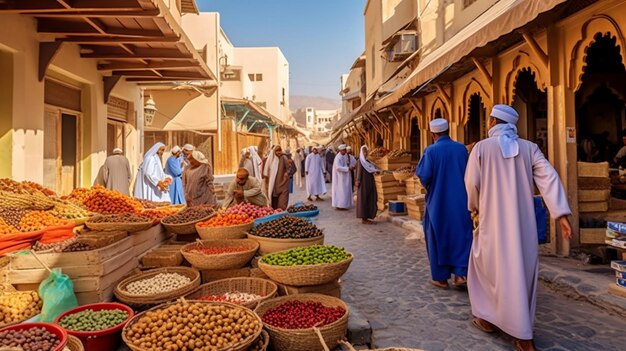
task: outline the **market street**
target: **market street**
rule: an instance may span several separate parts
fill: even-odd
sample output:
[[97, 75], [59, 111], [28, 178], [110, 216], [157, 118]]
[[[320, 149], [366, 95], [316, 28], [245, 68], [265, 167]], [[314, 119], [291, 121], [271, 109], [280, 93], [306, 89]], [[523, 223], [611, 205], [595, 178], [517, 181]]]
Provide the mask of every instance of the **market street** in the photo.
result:
[[[374, 226], [362, 225], [355, 217], [354, 208], [347, 212], [337, 211], [332, 208], [328, 196], [324, 202], [314, 202], [322, 211], [314, 223], [325, 229], [326, 243], [343, 246], [355, 255], [355, 259], [347, 273], [342, 278], [342, 298], [369, 320], [373, 333], [373, 347], [417, 347], [428, 351], [441, 350], [512, 350], [511, 341], [502, 336], [487, 335], [472, 327], [470, 321], [471, 314], [467, 293], [453, 289], [443, 291], [429, 285], [430, 274], [427, 255], [423, 241], [406, 239], [404, 230], [389, 223], [380, 223]], [[623, 350], [626, 321], [609, 315], [592, 305], [560, 296], [540, 283], [535, 328], [534, 327], [536, 347], [541, 350]], [[305, 200], [304, 191], [296, 190], [289, 203]]]

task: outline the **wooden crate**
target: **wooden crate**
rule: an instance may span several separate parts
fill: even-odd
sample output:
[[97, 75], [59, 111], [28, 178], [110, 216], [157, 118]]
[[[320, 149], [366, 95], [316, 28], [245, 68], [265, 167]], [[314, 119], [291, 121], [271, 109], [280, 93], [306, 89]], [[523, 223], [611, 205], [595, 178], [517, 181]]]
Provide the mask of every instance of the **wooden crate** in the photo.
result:
[[[85, 266], [97, 266], [103, 263], [133, 247], [132, 238], [128, 237], [120, 241], [106, 247], [90, 251], [55, 253], [38, 253], [39, 259], [50, 267], [73, 267], [78, 265]], [[10, 266], [12, 270], [31, 269], [38, 269], [42, 268], [40, 263], [31, 255], [10, 255]]]
[[142, 265], [144, 267], [170, 267], [179, 266], [183, 263], [184, 259], [180, 251], [183, 246], [175, 245], [163, 245], [146, 253], [141, 259]]
[[607, 212], [609, 208], [609, 203], [607, 202], [581, 202], [583, 203], [579, 203], [579, 212], [583, 213], [596, 212]]
[[604, 244], [606, 237], [606, 228], [580, 228], [580, 240], [581, 244]]
[[610, 200], [611, 192], [608, 188], [605, 190], [578, 190], [578, 202], [605, 202]]
[[139, 257], [143, 255], [147, 252], [154, 248], [160, 246], [164, 242], [171, 238], [173, 234], [167, 232], [163, 226], [159, 225], [151, 228], [145, 231], [138, 232], [130, 236], [133, 238], [135, 256]]
[[375, 181], [377, 183], [381, 183], [388, 182], [392, 181], [396, 183], [398, 182], [393, 175], [394, 174], [381, 174], [379, 175], [374, 175]]
[[120, 241], [128, 236], [128, 232], [122, 231], [100, 232], [95, 232], [89, 231], [79, 235], [77, 241], [87, 244], [96, 249], [105, 247], [113, 244]]
[[578, 173], [578, 177], [601, 177], [608, 178], [609, 174], [609, 163], [607, 162], [595, 163], [579, 162], [577, 163]]

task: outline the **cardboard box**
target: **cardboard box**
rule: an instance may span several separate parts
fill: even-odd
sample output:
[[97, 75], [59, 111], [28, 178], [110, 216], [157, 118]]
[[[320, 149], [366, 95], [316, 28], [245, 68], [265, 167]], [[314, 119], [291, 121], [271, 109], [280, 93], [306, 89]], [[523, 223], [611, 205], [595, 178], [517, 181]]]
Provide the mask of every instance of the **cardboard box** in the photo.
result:
[[609, 208], [609, 203], [607, 202], [582, 202], [580, 203], [579, 204], [579, 212], [583, 213], [596, 212], [607, 212]]
[[277, 283], [278, 287], [278, 292], [280, 296], [293, 295], [307, 293], [316, 293], [334, 297], [341, 298], [341, 285], [339, 281], [335, 281], [327, 284], [314, 286], [300, 287], [286, 285]]
[[580, 228], [580, 240], [581, 244], [604, 244], [606, 236], [606, 228]]
[[607, 162], [594, 163], [582, 162], [577, 162], [578, 174], [579, 177], [603, 177], [608, 178], [609, 174], [609, 163]]
[[608, 190], [578, 190], [578, 202], [606, 202], [610, 200], [610, 196], [611, 192], [607, 189]]

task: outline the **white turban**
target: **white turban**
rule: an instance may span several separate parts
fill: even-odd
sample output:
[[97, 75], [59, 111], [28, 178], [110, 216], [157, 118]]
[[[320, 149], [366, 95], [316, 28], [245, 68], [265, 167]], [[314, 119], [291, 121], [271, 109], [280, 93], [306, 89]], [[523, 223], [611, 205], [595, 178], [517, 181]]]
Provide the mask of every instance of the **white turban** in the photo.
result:
[[519, 118], [517, 111], [509, 105], [498, 104], [493, 107], [490, 116], [512, 124], [516, 124]]
[[171, 153], [174, 154], [175, 154], [181, 151], [181, 148], [177, 145], [176, 145], [171, 149]]
[[192, 152], [192, 158], [199, 162], [204, 164], [208, 164], [209, 162], [208, 160], [202, 152], [196, 150]]
[[122, 154], [123, 152], [124, 151], [120, 148], [114, 148], [112, 151], [113, 154]]
[[348, 147], [344, 144], [342, 144], [338, 146], [338, 150], [344, 150]]
[[436, 118], [438, 119], [434, 119], [429, 123], [430, 127], [430, 131], [433, 133], [441, 133], [448, 130], [449, 126], [447, 120], [446, 120], [442, 118]]
[[346, 150], [352, 150], [352, 147], [350, 146], [346, 146]]
[[185, 144], [183, 147], [183, 149], [188, 151], [192, 151], [194, 150], [194, 146], [190, 144]]

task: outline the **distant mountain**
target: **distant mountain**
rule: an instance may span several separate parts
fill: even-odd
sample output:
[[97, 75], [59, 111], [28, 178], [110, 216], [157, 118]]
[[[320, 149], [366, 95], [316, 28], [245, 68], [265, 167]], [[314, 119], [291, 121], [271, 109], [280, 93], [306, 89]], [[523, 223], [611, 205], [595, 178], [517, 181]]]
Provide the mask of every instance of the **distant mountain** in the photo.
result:
[[308, 107], [312, 107], [318, 110], [326, 110], [341, 109], [341, 101], [338, 99], [333, 99], [316, 96], [290, 96], [290, 109], [293, 111], [303, 108]]

